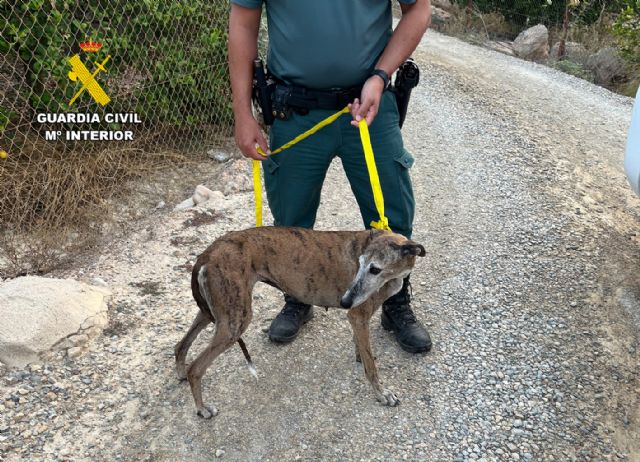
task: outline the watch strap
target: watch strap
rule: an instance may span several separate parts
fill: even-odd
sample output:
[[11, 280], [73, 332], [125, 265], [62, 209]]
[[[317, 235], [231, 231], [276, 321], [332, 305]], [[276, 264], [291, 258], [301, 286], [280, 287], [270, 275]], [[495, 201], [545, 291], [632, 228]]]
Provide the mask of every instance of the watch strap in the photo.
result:
[[373, 69], [371, 76], [376, 75], [383, 79], [384, 83], [384, 88], [385, 90], [389, 87], [391, 80], [389, 75], [384, 70], [380, 69]]

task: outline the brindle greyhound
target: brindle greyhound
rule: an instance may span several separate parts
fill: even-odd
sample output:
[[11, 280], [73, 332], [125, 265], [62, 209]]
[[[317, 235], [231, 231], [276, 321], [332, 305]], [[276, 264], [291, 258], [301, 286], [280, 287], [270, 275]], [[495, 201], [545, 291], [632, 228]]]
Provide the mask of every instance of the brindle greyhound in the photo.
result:
[[[373, 387], [377, 399], [385, 405], [395, 406], [400, 403], [395, 394], [381, 386], [369, 339], [369, 320], [382, 302], [401, 289], [403, 277], [409, 274], [415, 263], [415, 256], [425, 256], [424, 247], [400, 235], [378, 230], [347, 232], [315, 231], [298, 228], [276, 227], [263, 227], [228, 233], [218, 239], [201, 254], [194, 265], [191, 283], [193, 295], [200, 309], [192, 325], [182, 340], [175, 347], [177, 373], [180, 379], [188, 379], [199, 417], [210, 418], [218, 413], [215, 407], [205, 406], [202, 399], [201, 380], [206, 370], [215, 358], [237, 342], [245, 355], [250, 371], [257, 377], [242, 337], [252, 318], [252, 290], [257, 281], [267, 283], [289, 294], [304, 303], [327, 307], [341, 307], [349, 310], [348, 317], [353, 330], [356, 347], [356, 359], [362, 361], [367, 378]], [[187, 368], [185, 362], [188, 350], [197, 336], [211, 322], [217, 325], [212, 341]]]

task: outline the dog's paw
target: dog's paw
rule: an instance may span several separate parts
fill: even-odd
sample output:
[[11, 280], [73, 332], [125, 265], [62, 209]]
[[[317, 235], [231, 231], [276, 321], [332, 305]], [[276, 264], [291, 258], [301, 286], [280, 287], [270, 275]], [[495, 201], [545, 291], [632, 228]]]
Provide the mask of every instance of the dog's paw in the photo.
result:
[[187, 380], [187, 375], [186, 368], [179, 368], [179, 366], [176, 370], [176, 374], [179, 381], [183, 381]]
[[394, 407], [399, 405], [400, 401], [397, 397], [392, 391], [387, 389], [383, 389], [381, 394], [379, 394], [378, 399], [382, 404], [387, 406]]
[[197, 415], [205, 419], [210, 419], [214, 416], [218, 414], [218, 410], [213, 406], [205, 406], [197, 410]]

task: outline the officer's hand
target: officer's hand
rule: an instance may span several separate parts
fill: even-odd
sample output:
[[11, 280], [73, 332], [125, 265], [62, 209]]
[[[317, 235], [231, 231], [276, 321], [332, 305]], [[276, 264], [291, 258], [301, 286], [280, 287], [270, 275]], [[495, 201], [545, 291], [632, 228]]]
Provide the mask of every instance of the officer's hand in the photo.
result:
[[234, 131], [235, 141], [244, 156], [250, 158], [262, 161], [266, 158], [255, 149], [259, 146], [265, 153], [270, 154], [270, 150], [268, 148], [268, 144], [258, 123], [252, 115], [248, 115], [240, 118], [236, 117]]
[[366, 80], [362, 90], [360, 99], [356, 98], [353, 103], [348, 106], [354, 119], [351, 123], [352, 125], [357, 127], [360, 121], [364, 118], [366, 121], [369, 127], [378, 113], [381, 98], [384, 88], [384, 81], [379, 77], [375, 75]]

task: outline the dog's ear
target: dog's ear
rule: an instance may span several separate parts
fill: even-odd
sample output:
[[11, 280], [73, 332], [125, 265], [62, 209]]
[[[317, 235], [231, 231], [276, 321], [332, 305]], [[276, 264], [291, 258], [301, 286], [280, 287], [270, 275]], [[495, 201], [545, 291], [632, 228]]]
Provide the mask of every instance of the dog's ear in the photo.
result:
[[411, 255], [423, 257], [427, 254], [423, 246], [413, 241], [410, 241], [402, 245], [401, 250], [403, 257]]

